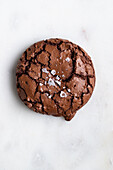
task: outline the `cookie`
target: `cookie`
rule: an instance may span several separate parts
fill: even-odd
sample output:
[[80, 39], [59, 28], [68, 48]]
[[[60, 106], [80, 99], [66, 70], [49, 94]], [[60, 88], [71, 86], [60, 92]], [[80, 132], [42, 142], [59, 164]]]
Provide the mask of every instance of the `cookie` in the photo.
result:
[[16, 73], [17, 83], [17, 88], [18, 94], [21, 99], [24, 103], [26, 105], [31, 109], [36, 112], [49, 115], [58, 116], [63, 116], [67, 120], [71, 120], [75, 114], [82, 106], [86, 104], [91, 96], [94, 89], [95, 83], [95, 73], [93, 65], [91, 59], [87, 53], [79, 46], [67, 40], [59, 39], [50, 39], [43, 41], [38, 42], [29, 47], [23, 54], [19, 61], [17, 65]]

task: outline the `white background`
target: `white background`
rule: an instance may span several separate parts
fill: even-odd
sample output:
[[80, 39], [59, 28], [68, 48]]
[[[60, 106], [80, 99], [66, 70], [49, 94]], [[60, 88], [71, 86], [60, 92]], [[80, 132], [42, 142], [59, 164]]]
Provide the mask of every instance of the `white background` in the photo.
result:
[[[113, 170], [113, 0], [31, 0], [0, 0], [0, 170], [81, 170]], [[45, 115], [37, 114], [26, 107], [20, 100], [16, 92], [15, 77], [15, 70], [17, 62], [23, 51], [33, 43], [40, 40], [54, 37], [58, 37], [68, 39], [84, 48], [92, 58], [95, 68], [97, 77], [95, 90], [88, 104], [82, 108], [70, 122], [66, 122], [63, 118], [58, 118]]]

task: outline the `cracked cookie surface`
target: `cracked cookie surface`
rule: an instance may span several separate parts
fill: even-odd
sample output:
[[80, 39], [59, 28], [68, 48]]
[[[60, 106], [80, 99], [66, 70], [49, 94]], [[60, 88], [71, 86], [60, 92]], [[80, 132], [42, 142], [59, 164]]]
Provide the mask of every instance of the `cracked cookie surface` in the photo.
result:
[[50, 39], [43, 41], [38, 42], [29, 47], [23, 54], [18, 63], [16, 71], [17, 87], [18, 94], [21, 99], [24, 103], [26, 105], [31, 109], [36, 112], [56, 116], [63, 116], [67, 120], [71, 120], [75, 114], [77, 110], [81, 108], [88, 101], [91, 96], [94, 89], [95, 83], [95, 73], [93, 65], [91, 59], [87, 53], [83, 49], [77, 45], [72, 43], [67, 40], [59, 39]]

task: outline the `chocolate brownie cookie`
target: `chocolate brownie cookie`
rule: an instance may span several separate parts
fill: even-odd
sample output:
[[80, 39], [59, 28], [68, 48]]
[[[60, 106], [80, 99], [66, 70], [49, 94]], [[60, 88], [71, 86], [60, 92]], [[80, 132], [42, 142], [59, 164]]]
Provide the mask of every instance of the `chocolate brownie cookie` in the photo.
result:
[[63, 116], [67, 120], [71, 120], [75, 114], [77, 110], [87, 103], [92, 94], [95, 84], [95, 73], [93, 65], [91, 59], [87, 53], [79, 46], [67, 40], [59, 39], [50, 39], [38, 42], [29, 47], [23, 54], [18, 63], [16, 72], [17, 84], [17, 88], [18, 94], [23, 102], [30, 108], [34, 111], [39, 113], [46, 114], [56, 116]]

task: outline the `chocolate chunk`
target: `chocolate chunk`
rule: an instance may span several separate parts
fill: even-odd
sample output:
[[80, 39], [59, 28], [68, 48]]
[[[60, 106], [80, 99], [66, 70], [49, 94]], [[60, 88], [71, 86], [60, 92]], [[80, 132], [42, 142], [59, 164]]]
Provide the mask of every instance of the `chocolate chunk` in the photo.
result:
[[24, 103], [26, 105], [31, 109], [36, 112], [41, 112], [39, 113], [46, 114], [56, 116], [63, 116], [67, 120], [71, 120], [74, 116], [77, 111], [85, 104], [86, 104], [91, 96], [94, 89], [95, 83], [95, 73], [92, 61], [88, 54], [80, 47], [77, 45], [72, 43], [67, 40], [59, 39], [56, 38], [38, 42], [29, 47], [23, 54], [18, 63], [16, 72], [17, 84], [17, 88], [18, 94], [21, 99]]

